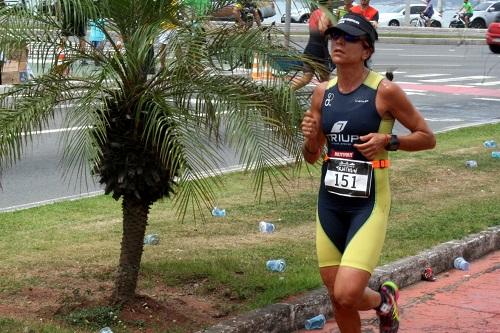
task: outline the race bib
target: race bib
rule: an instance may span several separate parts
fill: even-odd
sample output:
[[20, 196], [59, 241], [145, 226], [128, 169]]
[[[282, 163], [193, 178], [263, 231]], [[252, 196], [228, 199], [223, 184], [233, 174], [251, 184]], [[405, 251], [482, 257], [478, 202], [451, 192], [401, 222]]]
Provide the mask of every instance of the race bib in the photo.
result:
[[324, 180], [325, 186], [328, 191], [332, 193], [344, 196], [365, 198], [370, 196], [371, 182], [373, 171], [372, 163], [365, 161], [353, 160], [337, 158], [330, 158], [328, 161], [327, 171]]

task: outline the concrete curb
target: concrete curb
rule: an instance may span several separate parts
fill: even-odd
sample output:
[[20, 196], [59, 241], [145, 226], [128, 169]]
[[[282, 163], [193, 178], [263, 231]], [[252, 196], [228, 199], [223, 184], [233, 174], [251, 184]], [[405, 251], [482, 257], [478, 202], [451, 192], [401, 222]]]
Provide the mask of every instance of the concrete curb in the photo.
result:
[[[421, 274], [424, 267], [429, 264], [436, 274], [453, 268], [453, 259], [461, 255], [470, 261], [481, 257], [493, 251], [500, 249], [500, 226], [495, 226], [476, 234], [471, 235], [461, 240], [453, 240], [436, 246], [413, 256], [376, 268], [369, 284], [371, 288], [376, 289], [386, 280], [392, 280], [403, 288], [421, 280]], [[296, 298], [290, 302], [273, 304], [261, 309], [255, 310], [227, 320], [197, 333], [262, 333], [266, 332], [273, 333], [288, 333], [302, 328], [306, 319], [321, 313], [331, 316], [333, 312], [326, 289], [323, 287]]]

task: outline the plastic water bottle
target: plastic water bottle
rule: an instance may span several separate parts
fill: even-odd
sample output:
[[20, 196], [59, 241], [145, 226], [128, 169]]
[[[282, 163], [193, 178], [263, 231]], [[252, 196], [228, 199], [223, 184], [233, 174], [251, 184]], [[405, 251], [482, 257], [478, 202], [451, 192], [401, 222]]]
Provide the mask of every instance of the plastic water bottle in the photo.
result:
[[266, 266], [268, 270], [276, 272], [282, 272], [285, 270], [286, 266], [286, 264], [284, 260], [282, 259], [278, 259], [274, 260], [269, 260], [266, 262]]
[[158, 245], [159, 243], [159, 236], [156, 234], [149, 234], [144, 237], [144, 244], [147, 245]]
[[491, 153], [491, 157], [495, 159], [500, 159], [500, 151], [492, 151]]
[[214, 207], [212, 210], [212, 216], [219, 217], [223, 217], [227, 214], [226, 213], [225, 209], [221, 209], [217, 207]]
[[496, 142], [493, 140], [487, 140], [483, 142], [483, 146], [486, 148], [496, 148], [497, 146]]
[[326, 319], [324, 315], [323, 314], [319, 314], [321, 315], [318, 315], [305, 321], [305, 329], [308, 330], [321, 329], [325, 325]]
[[454, 261], [454, 267], [457, 269], [465, 271], [468, 271], [470, 266], [469, 262], [468, 262], [462, 257], [457, 257]]
[[113, 332], [110, 327], [106, 327], [102, 328], [99, 332], [100, 333], [113, 333]]
[[469, 160], [465, 162], [466, 167], [471, 168], [476, 168], [478, 166], [476, 161], [474, 160]]
[[260, 221], [259, 224], [259, 228], [260, 232], [265, 233], [270, 233], [274, 232], [275, 228], [275, 225], [272, 223], [264, 221]]

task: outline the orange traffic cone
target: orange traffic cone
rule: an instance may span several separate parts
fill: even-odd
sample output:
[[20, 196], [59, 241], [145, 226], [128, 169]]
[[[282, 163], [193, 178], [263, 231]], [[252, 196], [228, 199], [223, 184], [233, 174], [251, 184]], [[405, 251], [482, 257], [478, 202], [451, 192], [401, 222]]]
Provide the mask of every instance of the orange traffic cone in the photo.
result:
[[260, 76], [261, 80], [268, 80], [272, 79], [273, 75], [269, 65], [269, 63], [267, 60], [264, 65], [264, 67], [262, 71]]
[[251, 78], [252, 76], [252, 80], [260, 80], [261, 78], [260, 74], [261, 74], [260, 64], [259, 59], [257, 54], [255, 54], [253, 60]]

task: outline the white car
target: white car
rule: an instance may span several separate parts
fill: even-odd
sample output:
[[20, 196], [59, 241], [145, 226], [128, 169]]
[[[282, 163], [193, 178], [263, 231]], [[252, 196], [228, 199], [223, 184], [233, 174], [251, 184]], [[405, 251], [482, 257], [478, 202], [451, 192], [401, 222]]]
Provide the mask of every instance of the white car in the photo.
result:
[[500, 1], [487, 1], [478, 4], [473, 8], [474, 10], [473, 15], [470, 20], [469, 28], [475, 28], [484, 29], [488, 27], [491, 23], [495, 21], [496, 14], [500, 14]]
[[[307, 23], [309, 19], [310, 15], [310, 10], [305, 8], [301, 8], [299, 9], [292, 10], [291, 15], [291, 23]], [[281, 18], [281, 23], [285, 23], [286, 14], [283, 14]]]
[[[389, 12], [379, 13], [379, 26], [400, 26], [404, 25], [405, 19], [405, 13], [406, 5], [404, 4], [393, 8]], [[410, 4], [410, 21], [419, 17], [420, 13], [424, 11], [427, 5], [424, 4]], [[442, 27], [442, 18], [440, 14], [434, 8], [434, 13], [431, 19], [432, 19], [431, 26], [434, 27]]]

